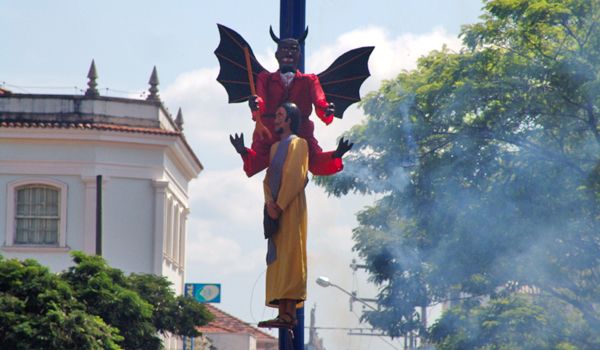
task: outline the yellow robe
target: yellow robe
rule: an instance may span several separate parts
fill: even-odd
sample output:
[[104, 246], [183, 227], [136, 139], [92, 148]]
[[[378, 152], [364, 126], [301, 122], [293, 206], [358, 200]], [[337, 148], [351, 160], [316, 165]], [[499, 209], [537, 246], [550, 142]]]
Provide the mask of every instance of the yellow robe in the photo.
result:
[[[306, 298], [307, 264], [306, 244], [307, 238], [307, 207], [304, 189], [307, 181], [308, 163], [308, 149], [307, 142], [299, 137], [292, 140], [288, 146], [288, 151], [283, 167], [280, 187], [277, 200], [277, 204], [283, 211], [280, 217], [279, 229], [273, 238], [277, 254], [276, 260], [267, 267], [266, 282], [266, 305], [276, 307], [279, 299], [286, 299], [297, 300], [300, 305]], [[268, 183], [268, 173], [263, 182], [266, 203], [273, 200]], [[277, 141], [271, 148], [270, 159], [272, 159], [279, 144]]]

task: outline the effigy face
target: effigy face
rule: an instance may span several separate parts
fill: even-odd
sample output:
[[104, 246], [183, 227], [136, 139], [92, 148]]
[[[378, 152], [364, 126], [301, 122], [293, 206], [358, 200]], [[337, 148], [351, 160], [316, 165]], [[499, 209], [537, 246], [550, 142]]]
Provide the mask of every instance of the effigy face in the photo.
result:
[[284, 39], [279, 42], [277, 50], [275, 54], [276, 58], [278, 61], [280, 70], [282, 73], [291, 72], [295, 72], [297, 68], [298, 64], [300, 60], [300, 46], [297, 40], [293, 39]]

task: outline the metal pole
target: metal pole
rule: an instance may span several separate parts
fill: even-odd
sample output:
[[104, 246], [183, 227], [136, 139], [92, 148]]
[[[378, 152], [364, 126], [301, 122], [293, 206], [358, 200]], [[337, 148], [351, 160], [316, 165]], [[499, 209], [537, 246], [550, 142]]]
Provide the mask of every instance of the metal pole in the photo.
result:
[[96, 255], [102, 256], [102, 175], [97, 175], [96, 182]]
[[365, 306], [369, 308], [374, 311], [378, 311], [377, 309], [367, 303], [367, 301], [377, 302], [377, 299], [365, 299], [357, 297], [356, 293], [351, 293], [339, 286], [333, 283], [330, 283], [330, 286], [334, 287], [351, 297], [350, 302], [356, 301], [361, 303]]
[[297, 326], [293, 330], [294, 335], [293, 342], [293, 349], [289, 348], [290, 341], [288, 339], [288, 334], [287, 330], [283, 329], [279, 329], [279, 349], [282, 350], [297, 350], [295, 349], [304, 350], [304, 307], [296, 309]]
[[[280, 38], [300, 38], [303, 34], [306, 27], [306, 0], [280, 0]], [[297, 68], [303, 73], [305, 65], [304, 62], [305, 53], [304, 42], [301, 46], [301, 52], [302, 54]]]
[[297, 316], [298, 323], [294, 330], [294, 349], [303, 350], [304, 348], [304, 318], [305, 320], [304, 313], [304, 307], [303, 307], [296, 309], [296, 318]]
[[[306, 27], [306, 0], [280, 0], [280, 38], [300, 38]], [[294, 330], [294, 343], [293, 341], [294, 350], [304, 350], [304, 307], [296, 309], [297, 325]], [[293, 350], [286, 348], [288, 345], [287, 337], [287, 332], [279, 329], [279, 350]], [[304, 43], [301, 46], [301, 54], [300, 61], [297, 68], [304, 73], [304, 60], [305, 54]]]

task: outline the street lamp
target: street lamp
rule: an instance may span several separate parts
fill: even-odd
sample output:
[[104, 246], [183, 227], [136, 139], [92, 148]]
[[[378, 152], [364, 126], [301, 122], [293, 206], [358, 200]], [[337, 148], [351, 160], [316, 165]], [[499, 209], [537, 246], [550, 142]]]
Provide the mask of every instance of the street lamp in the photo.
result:
[[[344, 293], [350, 296], [350, 309], [352, 312], [352, 304], [354, 301], [358, 301], [370, 309], [374, 311], [379, 311], [367, 303], [367, 301], [373, 302], [377, 302], [377, 299], [368, 299], [358, 298], [355, 293], [351, 293], [339, 286], [331, 282], [329, 278], [323, 276], [319, 276], [316, 281], [317, 284], [322, 287], [327, 287], [332, 286], [338, 289]], [[388, 341], [384, 339], [385, 334], [374, 334], [376, 333], [368, 334], [369, 333], [362, 334], [362, 330], [360, 334], [356, 333], [349, 332], [348, 335], [374, 335], [379, 337], [384, 342], [394, 349], [401, 350]]]
[[332, 284], [331, 283], [329, 279], [329, 278], [323, 276], [319, 276], [316, 281], [318, 285], [322, 286], [323, 287], [328, 287]]
[[[329, 278], [323, 276], [319, 276], [316, 281], [316, 283], [320, 286], [325, 288], [331, 286], [332, 286], [338, 289], [344, 293], [350, 296], [350, 305], [352, 305], [353, 301], [357, 301], [374, 311], [379, 311], [367, 303], [365, 299], [359, 298], [357, 297], [355, 293], [352, 293], [335, 284], [331, 282]], [[367, 301], [377, 301], [374, 299], [370, 299]]]
[[[357, 301], [361, 303], [369, 308], [374, 311], [379, 311], [367, 303], [367, 301], [372, 302], [377, 302], [377, 299], [372, 299], [358, 298], [355, 293], [351, 293], [330, 281], [329, 278], [323, 276], [319, 276], [316, 281], [319, 286], [323, 287], [327, 287], [332, 286], [338, 289], [346, 294], [350, 296], [350, 310], [352, 310], [352, 305], [353, 301]], [[405, 344], [405, 349], [416, 349], [416, 339], [413, 340], [413, 333], [404, 336]], [[426, 349], [430, 349], [429, 348], [423, 339], [421, 345]], [[426, 309], [422, 309], [422, 314], [426, 314]], [[388, 344], [396, 349], [392, 344], [388, 343]], [[410, 343], [409, 347], [406, 346]]]

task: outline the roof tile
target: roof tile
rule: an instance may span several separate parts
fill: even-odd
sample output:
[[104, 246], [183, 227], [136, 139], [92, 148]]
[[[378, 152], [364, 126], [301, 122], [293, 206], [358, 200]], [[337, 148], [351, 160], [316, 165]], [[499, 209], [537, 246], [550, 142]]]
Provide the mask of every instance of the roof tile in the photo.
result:
[[215, 319], [207, 325], [198, 328], [201, 333], [237, 333], [250, 334], [260, 341], [277, 341], [277, 338], [270, 335], [231, 315], [219, 309], [213, 305], [207, 303], [203, 305], [215, 316]]
[[29, 122], [11, 121], [0, 121], [0, 127], [7, 128], [47, 128], [80, 129], [99, 130], [123, 132], [134, 133], [138, 133], [160, 135], [166, 135], [177, 136], [181, 135], [181, 131], [172, 131], [158, 128], [146, 127], [137, 127], [104, 123], [67, 123], [53, 122], [55, 123], [33, 121]]

